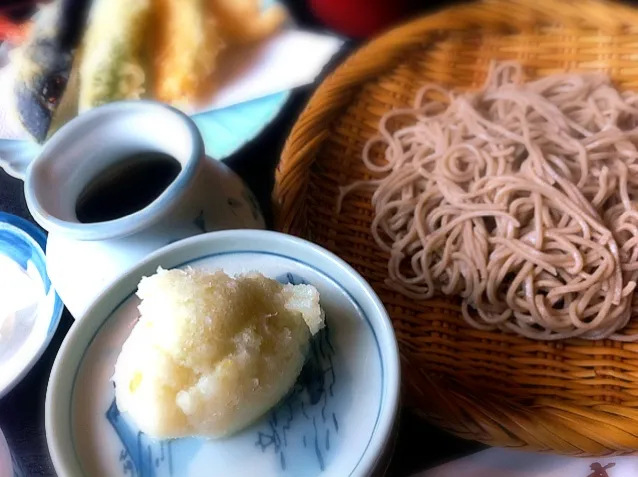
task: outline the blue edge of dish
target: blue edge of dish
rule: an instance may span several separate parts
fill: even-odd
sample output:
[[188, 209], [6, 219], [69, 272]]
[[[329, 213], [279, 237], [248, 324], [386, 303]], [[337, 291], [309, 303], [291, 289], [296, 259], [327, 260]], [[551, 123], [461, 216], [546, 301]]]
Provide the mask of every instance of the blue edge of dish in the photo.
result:
[[[326, 417], [325, 412], [328, 397], [323, 376], [328, 372], [334, 373], [332, 356], [336, 353], [330, 341], [330, 331], [327, 326], [313, 341], [309, 358], [293, 390], [269, 413], [265, 429], [257, 432], [255, 445], [265, 452], [270, 449], [278, 455], [282, 472], [286, 472], [286, 431], [293, 419], [293, 406], [298, 403], [303, 416], [309, 419], [301, 396], [305, 390], [311, 406], [317, 405], [323, 393], [325, 402], [319, 414], [323, 422], [333, 426], [337, 434], [339, 429], [339, 419], [333, 411], [332, 416]], [[160, 470], [167, 471], [169, 476], [175, 475], [172, 448], [176, 440], [156, 441], [147, 437], [140, 431], [133, 429], [123, 420], [114, 399], [105, 415], [121, 442], [123, 447], [119, 457], [122, 467], [123, 474], [135, 477], [155, 477]], [[270, 252], [246, 250], [216, 253], [190, 260], [174, 267], [178, 268], [202, 259], [230, 254], [257, 253], [282, 257], [310, 268], [329, 279], [346, 294], [364, 318], [373, 336], [379, 357], [382, 391], [385, 383], [382, 355], [376, 332], [357, 300], [337, 282], [333, 278], [304, 261]], [[313, 441], [308, 443], [304, 434], [303, 443], [304, 448], [313, 446], [320, 472], [325, 470], [325, 457], [317, 430], [316, 415], [313, 415], [313, 426], [315, 434]], [[108, 320], [119, 307], [133, 296], [132, 292], [117, 304], [94, 333], [83, 354], [84, 355]], [[355, 471], [366, 452], [376, 429], [384, 402], [382, 392], [372, 432], [364, 450], [352, 472]], [[282, 283], [303, 284], [309, 283], [298, 275], [288, 273], [276, 279]], [[71, 390], [73, 396], [76, 382], [83, 356], [73, 379]], [[326, 452], [330, 450], [329, 430], [323, 443]], [[192, 438], [178, 441], [197, 443], [201, 444], [201, 440]], [[333, 380], [327, 391], [332, 396], [332, 387], [337, 380], [333, 373]], [[191, 450], [191, 458], [200, 447], [196, 444]], [[327, 358], [329, 369], [324, 369], [322, 361]], [[69, 402], [72, 417], [73, 397]]]
[[[35, 225], [22, 218], [6, 213], [0, 211], [0, 223], [5, 223], [20, 230], [33, 239], [39, 246], [40, 250], [35, 249], [32, 244], [26, 241], [21, 237], [13, 232], [9, 229], [0, 229], [0, 253], [6, 255], [21, 267], [26, 270], [28, 261], [31, 261], [36, 267], [43, 281], [45, 294], [48, 295], [51, 288], [51, 283], [46, 270], [45, 256], [46, 244], [47, 239], [45, 233]], [[45, 349], [58, 326], [63, 309], [63, 305], [61, 299], [54, 290], [55, 296], [55, 302], [47, 334], [47, 341], [43, 346]]]

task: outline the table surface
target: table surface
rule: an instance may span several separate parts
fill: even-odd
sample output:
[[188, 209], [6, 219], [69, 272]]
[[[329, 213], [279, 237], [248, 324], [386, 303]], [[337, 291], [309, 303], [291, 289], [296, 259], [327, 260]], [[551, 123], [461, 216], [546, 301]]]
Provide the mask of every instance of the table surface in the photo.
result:
[[[44, 404], [48, 378], [58, 350], [74, 320], [66, 309], [55, 335], [42, 357], [22, 382], [0, 401], [0, 425], [16, 458], [23, 466], [27, 476], [56, 476], [48, 453], [44, 427]], [[295, 91], [283, 112], [259, 137], [225, 162], [242, 177], [254, 191], [269, 221], [271, 221], [270, 197], [274, 180], [274, 171], [284, 142], [297, 117], [314, 89], [314, 85]], [[387, 475], [391, 477], [402, 477], [482, 449], [482, 445], [456, 438], [432, 426], [413, 414], [407, 409], [402, 410], [399, 433], [394, 457]], [[0, 170], [0, 211], [11, 213], [33, 221], [26, 207], [22, 182], [10, 177]], [[318, 29], [317, 24], [299, 0], [288, 0], [289, 7], [300, 24], [307, 28]], [[350, 41], [326, 69], [327, 73], [356, 46]]]

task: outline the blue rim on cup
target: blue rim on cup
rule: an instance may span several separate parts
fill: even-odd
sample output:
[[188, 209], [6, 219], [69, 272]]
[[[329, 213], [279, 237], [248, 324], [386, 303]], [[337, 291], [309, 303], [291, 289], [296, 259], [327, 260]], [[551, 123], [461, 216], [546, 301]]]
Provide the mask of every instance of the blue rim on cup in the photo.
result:
[[46, 271], [45, 256], [46, 236], [38, 227], [19, 217], [0, 211], [0, 255], [32, 278], [37, 278], [42, 294], [33, 309], [31, 328], [27, 330], [23, 329], [19, 342], [9, 333], [5, 338], [7, 345], [3, 347], [3, 353], [11, 353], [7, 356], [0, 352], [0, 399], [9, 392], [29, 371], [40, 357], [50, 342], [58, 326], [63, 309], [63, 304], [51, 284]]

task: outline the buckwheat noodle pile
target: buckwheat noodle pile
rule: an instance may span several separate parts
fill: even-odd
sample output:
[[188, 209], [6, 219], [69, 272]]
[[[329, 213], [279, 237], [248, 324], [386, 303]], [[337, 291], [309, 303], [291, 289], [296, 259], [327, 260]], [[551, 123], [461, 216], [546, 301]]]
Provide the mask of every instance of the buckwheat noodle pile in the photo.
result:
[[413, 108], [391, 111], [381, 118], [378, 135], [367, 142], [361, 158], [376, 179], [356, 182], [340, 189], [339, 208], [344, 195], [358, 188], [373, 187], [372, 203], [376, 213], [371, 230], [377, 245], [390, 254], [387, 285], [413, 299], [428, 299], [439, 293], [461, 297], [463, 317], [476, 329], [507, 329], [533, 339], [552, 340], [567, 338], [638, 340], [638, 334], [619, 334], [631, 318], [638, 270], [638, 94], [618, 92], [606, 75], [592, 73], [555, 75], [524, 83], [521, 65], [507, 62], [493, 65], [485, 85], [479, 91], [456, 93], [433, 84], [425, 85], [416, 96]]

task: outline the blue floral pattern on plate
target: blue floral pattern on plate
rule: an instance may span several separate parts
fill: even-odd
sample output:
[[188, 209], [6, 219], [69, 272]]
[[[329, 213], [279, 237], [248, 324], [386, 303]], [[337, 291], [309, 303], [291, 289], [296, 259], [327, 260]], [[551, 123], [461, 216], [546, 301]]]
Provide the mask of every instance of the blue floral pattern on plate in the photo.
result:
[[[326, 326], [312, 340], [309, 355], [295, 386], [284, 400], [271, 412], [265, 429], [259, 431], [256, 444], [263, 452], [270, 451], [278, 454], [282, 471], [287, 470], [287, 460], [305, 450], [314, 454], [319, 471], [325, 470], [325, 456], [330, 450], [331, 439], [335, 439], [339, 429], [337, 415], [331, 408], [331, 400], [334, 396], [334, 389], [337, 379], [333, 358], [335, 350], [330, 340], [330, 329], [326, 319]], [[288, 432], [301, 420], [305, 421], [304, 429], [312, 429], [311, 433], [303, 434], [300, 447], [294, 448], [293, 443], [288, 441]], [[289, 273], [277, 279], [283, 284], [308, 284], [302, 277]], [[312, 428], [307, 424], [312, 423]]]
[[[330, 330], [327, 325], [312, 339], [308, 358], [294, 387], [282, 401], [264, 418], [259, 423], [255, 443], [263, 452], [274, 452], [278, 457], [282, 471], [286, 472], [289, 459], [300, 457], [305, 460], [307, 456], [300, 456], [299, 452], [310, 453], [315, 457], [318, 471], [324, 471], [326, 464], [326, 455], [331, 451], [331, 444], [337, 437], [339, 431], [338, 416], [331, 406], [337, 375], [333, 358], [335, 351], [330, 339]], [[181, 468], [197, 451], [202, 439], [190, 438], [158, 441], [135, 429], [119, 411], [114, 398], [105, 415], [118, 437], [122, 445], [120, 456], [123, 474], [132, 477], [174, 477], [173, 468]], [[288, 273], [277, 278], [280, 283], [297, 285], [309, 283], [298, 275]], [[289, 439], [289, 431], [301, 422], [307, 430], [296, 444]], [[180, 446], [179, 463], [174, 464], [176, 457], [173, 453], [174, 446]]]
[[120, 459], [124, 475], [143, 477], [156, 477], [156, 470], [166, 467], [169, 477], [173, 475], [171, 440], [157, 442], [147, 437], [141, 432], [133, 430], [125, 421], [120, 413], [114, 399], [106, 414], [106, 418], [113, 427], [124, 447], [120, 454]]

